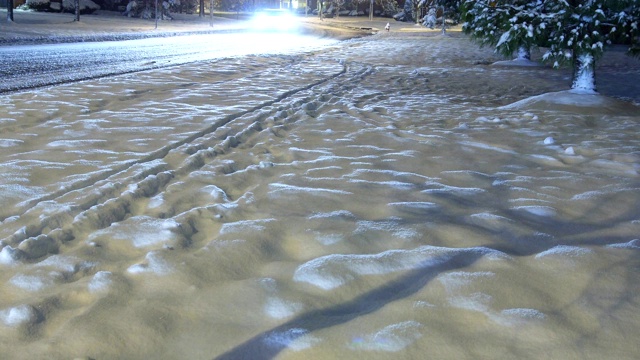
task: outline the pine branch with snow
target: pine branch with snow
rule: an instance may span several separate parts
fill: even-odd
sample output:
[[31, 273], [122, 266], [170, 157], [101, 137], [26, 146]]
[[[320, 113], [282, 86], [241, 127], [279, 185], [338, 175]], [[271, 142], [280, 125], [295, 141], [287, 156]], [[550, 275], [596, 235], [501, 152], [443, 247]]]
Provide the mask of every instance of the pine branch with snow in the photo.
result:
[[543, 36], [544, 25], [540, 26], [541, 22], [539, 16], [542, 1], [530, 1], [482, 0], [476, 1], [466, 0], [462, 7], [463, 25], [462, 30], [469, 35], [482, 46], [494, 46], [497, 52], [505, 56], [509, 56], [522, 48], [529, 48], [539, 42], [535, 37]]
[[573, 5], [567, 1], [555, 1], [548, 5], [543, 18], [549, 31], [547, 40], [549, 49], [544, 55], [543, 59], [554, 62], [555, 67], [565, 64], [574, 63], [579, 56], [587, 55], [595, 60], [602, 56], [605, 45], [610, 44], [611, 27], [609, 23], [603, 6], [606, 1], [597, 0], [583, 2], [576, 0], [577, 5]]
[[615, 28], [613, 32], [616, 34], [615, 40], [619, 43], [628, 44], [629, 46], [629, 54], [633, 56], [640, 56], [640, 3], [636, 1], [632, 1], [628, 6], [613, 14], [613, 21]]

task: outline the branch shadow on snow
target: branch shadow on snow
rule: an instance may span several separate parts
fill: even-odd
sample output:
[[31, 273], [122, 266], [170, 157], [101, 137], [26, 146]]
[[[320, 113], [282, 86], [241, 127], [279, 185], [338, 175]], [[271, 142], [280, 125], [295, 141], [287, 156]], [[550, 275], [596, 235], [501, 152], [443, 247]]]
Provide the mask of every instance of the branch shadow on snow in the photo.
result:
[[[414, 269], [392, 281], [361, 295], [350, 301], [327, 308], [311, 311], [301, 315], [281, 325], [261, 333], [214, 359], [218, 360], [243, 359], [267, 360], [274, 358], [296, 340], [315, 331], [346, 323], [354, 319], [374, 312], [395, 301], [403, 299], [417, 293], [441, 274], [449, 271], [463, 269], [471, 266], [483, 257], [484, 253], [480, 251], [462, 251], [452, 255], [446, 254], [427, 260]], [[627, 211], [601, 223], [591, 224], [583, 218], [578, 218], [573, 221], [563, 221], [555, 219], [531, 217], [510, 209], [507, 203], [497, 206], [497, 213], [533, 229], [545, 228], [553, 237], [549, 239], [539, 239], [521, 238], [516, 234], [506, 231], [492, 231], [469, 224], [461, 217], [445, 213], [432, 213], [428, 215], [431, 222], [451, 224], [462, 227], [472, 228], [476, 231], [490, 233], [496, 242], [479, 247], [501, 252], [514, 257], [531, 256], [562, 245], [579, 246], [604, 246], [628, 241], [627, 237], [614, 235], [602, 236], [601, 230], [640, 218], [640, 209]], [[634, 300], [628, 296], [624, 296], [603, 309], [604, 316], [609, 315], [624, 304]], [[476, 206], [463, 196], [449, 195], [449, 201], [464, 203], [471, 207]], [[613, 205], [618, 201], [614, 196], [603, 198], [599, 205]], [[626, 280], [630, 284], [634, 284], [635, 278], [631, 273]], [[495, 195], [503, 199], [509, 198], [499, 192]], [[575, 235], [581, 236], [580, 240], [570, 240]], [[591, 334], [582, 334], [586, 340]], [[622, 267], [626, 264], [615, 264]]]
[[215, 358], [220, 360], [237, 359], [245, 359], [264, 360], [273, 358], [295, 340], [306, 334], [322, 329], [342, 324], [364, 315], [375, 312], [390, 303], [407, 297], [417, 292], [423, 288], [441, 273], [452, 270], [468, 267], [482, 257], [482, 253], [469, 253], [465, 252], [450, 256], [441, 256], [427, 261], [417, 268], [393, 281], [355, 298], [351, 301], [323, 309], [308, 312], [270, 330], [266, 331], [239, 345], [227, 352]]

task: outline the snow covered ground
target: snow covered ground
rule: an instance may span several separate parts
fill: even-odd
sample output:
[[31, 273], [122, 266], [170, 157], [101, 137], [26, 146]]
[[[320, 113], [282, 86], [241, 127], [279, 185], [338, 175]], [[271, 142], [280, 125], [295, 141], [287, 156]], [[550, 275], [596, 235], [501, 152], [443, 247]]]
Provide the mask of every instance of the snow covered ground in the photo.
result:
[[212, 61], [208, 72], [195, 64], [0, 96], [0, 345], [4, 357], [13, 358], [300, 359], [515, 359], [636, 359], [640, 351], [639, 273], [640, 269], [640, 144], [638, 140], [638, 62], [614, 53], [604, 61], [599, 74], [601, 90], [612, 97], [557, 92], [570, 86], [569, 71], [486, 65], [497, 60], [488, 49], [479, 49], [459, 33], [392, 31], [299, 54], [236, 57]]
[[[91, 15], [81, 15], [80, 22], [75, 22], [73, 13], [49, 13], [14, 10], [14, 22], [6, 21], [6, 10], [2, 9], [0, 13], [0, 45], [15, 44], [82, 42], [123, 40], [191, 34], [223, 33], [245, 30], [253, 25], [234, 14], [215, 14], [212, 22], [209, 16], [201, 17], [196, 14], [172, 14], [174, 20], [159, 20], [157, 26], [154, 20], [127, 17], [117, 12], [100, 10]], [[297, 17], [301, 23], [301, 30], [323, 36], [329, 35], [334, 38], [342, 38], [371, 33], [363, 30], [376, 26], [381, 30], [388, 19], [376, 19], [372, 22], [362, 17], [350, 17], [321, 21], [313, 15]], [[415, 25], [399, 23], [393, 28], [415, 30]]]
[[1, 9], [0, 16], [4, 20], [0, 22], [0, 43], [42, 43], [78, 41], [89, 41], [122, 40], [196, 32], [200, 33], [227, 30], [238, 29], [244, 26], [243, 22], [221, 17], [215, 17], [215, 23], [212, 28], [209, 18], [203, 18], [196, 15], [176, 14], [176, 19], [172, 21], [159, 21], [157, 29], [153, 20], [126, 17], [117, 12], [100, 10], [93, 14], [80, 16], [80, 22], [74, 22], [74, 14], [66, 13], [51, 13], [14, 10], [14, 23], [6, 21], [6, 9]]

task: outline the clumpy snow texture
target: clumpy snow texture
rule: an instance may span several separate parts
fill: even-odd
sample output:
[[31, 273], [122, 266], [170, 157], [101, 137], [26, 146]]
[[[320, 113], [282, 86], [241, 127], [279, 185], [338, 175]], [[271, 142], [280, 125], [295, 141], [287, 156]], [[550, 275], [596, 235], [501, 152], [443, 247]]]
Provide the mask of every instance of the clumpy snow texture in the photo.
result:
[[0, 347], [7, 358], [299, 359], [474, 358], [531, 358], [534, 348], [553, 358], [634, 358], [640, 351], [635, 335], [640, 332], [639, 296], [640, 162], [638, 92], [619, 93], [618, 78], [637, 83], [637, 63], [623, 57], [603, 58], [599, 96], [570, 92], [569, 72], [542, 67], [513, 68], [482, 65], [496, 60], [490, 49], [479, 49], [460, 34], [391, 32], [300, 53], [239, 56], [12, 94], [0, 97]]

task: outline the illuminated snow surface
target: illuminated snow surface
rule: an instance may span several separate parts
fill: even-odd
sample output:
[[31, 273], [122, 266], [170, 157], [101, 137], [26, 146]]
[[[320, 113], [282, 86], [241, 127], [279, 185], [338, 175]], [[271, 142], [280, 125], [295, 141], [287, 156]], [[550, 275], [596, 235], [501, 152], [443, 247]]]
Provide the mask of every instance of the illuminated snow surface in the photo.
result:
[[[390, 32], [297, 54], [241, 56], [7, 95], [0, 97], [0, 346], [3, 358], [272, 359], [635, 359], [640, 353], [640, 249], [640, 143], [638, 139], [640, 112], [632, 103], [597, 95], [556, 93], [570, 84], [569, 72], [540, 67], [485, 66], [494, 56], [458, 35], [397, 34]], [[612, 88], [605, 71], [599, 73], [603, 88]]]

